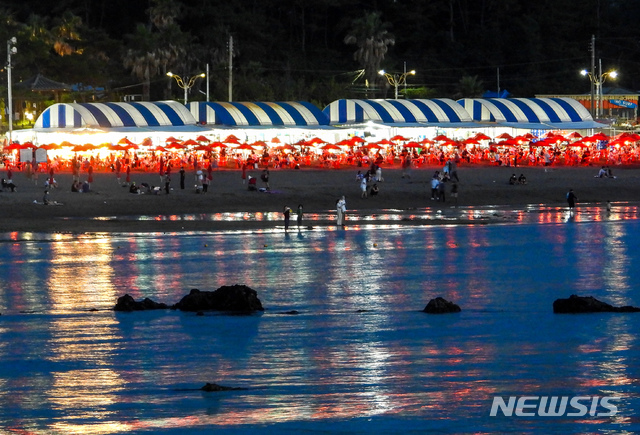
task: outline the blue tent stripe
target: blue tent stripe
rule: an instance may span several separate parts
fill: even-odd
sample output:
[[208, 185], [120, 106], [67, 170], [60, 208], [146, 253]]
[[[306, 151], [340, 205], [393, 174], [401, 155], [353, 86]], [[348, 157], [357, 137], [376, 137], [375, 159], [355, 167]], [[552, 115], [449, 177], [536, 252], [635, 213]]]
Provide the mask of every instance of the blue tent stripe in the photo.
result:
[[558, 98], [552, 98], [552, 100], [561, 106], [566, 112], [572, 122], [579, 122], [584, 121], [580, 115], [573, 106], [572, 106], [566, 101], [562, 99]]
[[[518, 107], [524, 114], [529, 122], [542, 122], [539, 118], [535, 113], [532, 108], [522, 101], [520, 101], [515, 99], [509, 100]], [[546, 109], [545, 112], [549, 112]], [[555, 120], [551, 122], [556, 122]], [[546, 114], [550, 115], [549, 113]]]
[[498, 101], [494, 99], [495, 100], [490, 100], [500, 111], [504, 116], [507, 123], [508, 122], [517, 122], [519, 121], [513, 112], [506, 107], [503, 103]]
[[128, 127], [135, 127], [136, 123], [128, 112], [121, 107], [113, 103], [103, 103], [115, 112], [122, 122], [123, 126]]
[[393, 106], [399, 111], [404, 120], [403, 122], [415, 123], [417, 121], [415, 117], [408, 108], [401, 103], [396, 100], [391, 100], [390, 103]]
[[[213, 104], [207, 103], [210, 108], [214, 111], [215, 115], [215, 123], [218, 124], [233, 126], [238, 126], [237, 122], [226, 108], [218, 104]], [[206, 119], [206, 113], [205, 116]]]
[[314, 105], [308, 102], [297, 102], [309, 110], [314, 116], [316, 118], [319, 125], [329, 125], [329, 118], [324, 112], [320, 110]]
[[97, 107], [90, 104], [83, 104], [82, 106], [88, 111], [92, 114], [97, 121], [99, 126], [108, 128], [113, 127], [103, 112]]
[[257, 117], [248, 107], [243, 104], [239, 103], [232, 103], [234, 102], [230, 103], [236, 108], [237, 108], [247, 121], [248, 125], [257, 126], [261, 125], [260, 124], [259, 120]]
[[388, 113], [388, 111], [375, 101], [371, 100], [365, 100], [367, 104], [368, 104], [373, 108], [374, 108], [380, 117], [382, 121], [383, 122], [388, 123], [392, 123], [397, 121]]
[[256, 102], [252, 104], [254, 104], [263, 109], [271, 121], [273, 125], [284, 125], [284, 122], [274, 109], [267, 105], [263, 103], [259, 102]]
[[133, 102], [135, 103], [129, 103], [138, 111], [145, 121], [147, 126], [160, 126], [159, 122], [153, 113], [143, 105]]
[[176, 113], [174, 109], [167, 104], [162, 102], [156, 102], [155, 105], [170, 119], [171, 125], [176, 126], [181, 126], [185, 125], [183, 120], [178, 113]]
[[553, 123], [557, 123], [562, 122], [562, 120], [553, 108], [550, 107], [547, 102], [538, 99], [536, 102], [545, 112], [549, 118], [549, 122]]
[[51, 117], [50, 109], [47, 109], [42, 113], [41, 118], [43, 128], [51, 128], [50, 115]]
[[424, 115], [428, 122], [437, 122], [439, 121], [437, 116], [430, 107], [423, 102], [421, 101], [415, 100], [411, 102], [424, 114]]
[[277, 104], [281, 107], [291, 116], [297, 126], [307, 126], [308, 124], [306, 120], [299, 111], [286, 102], [278, 102]]
[[431, 101], [433, 102], [440, 107], [447, 116], [448, 117], [450, 122], [461, 122], [461, 120], [459, 116], [453, 109], [453, 108], [441, 100], [435, 99]]
[[76, 110], [73, 110], [73, 126], [77, 128], [82, 127], [82, 117], [80, 113]]
[[63, 105], [59, 105], [58, 107], [57, 105], [58, 111], [58, 126], [61, 127], [66, 127], [66, 114], [65, 107], [67, 107]]

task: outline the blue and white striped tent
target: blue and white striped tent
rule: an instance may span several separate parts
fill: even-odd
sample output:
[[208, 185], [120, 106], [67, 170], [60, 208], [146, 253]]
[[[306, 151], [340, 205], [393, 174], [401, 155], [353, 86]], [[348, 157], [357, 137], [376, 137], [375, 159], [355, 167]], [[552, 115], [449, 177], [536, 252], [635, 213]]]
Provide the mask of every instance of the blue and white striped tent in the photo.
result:
[[184, 105], [174, 101], [165, 101], [163, 102], [140, 102], [122, 103], [118, 102], [106, 103], [67, 103], [55, 104], [47, 108], [36, 121], [35, 128], [49, 129], [58, 128], [76, 128], [91, 127], [95, 128], [146, 127], [175, 127], [196, 125], [196, 121]]
[[381, 100], [342, 99], [330, 103], [323, 111], [329, 118], [331, 124], [356, 124], [371, 121], [388, 125], [403, 126], [416, 126], [420, 125], [431, 126], [447, 126], [470, 127], [472, 123], [471, 117], [461, 106], [451, 99], [433, 99], [395, 100]]
[[558, 98], [519, 98], [465, 99], [458, 100], [459, 104], [470, 114], [474, 121], [495, 123], [501, 126], [529, 129], [587, 129], [604, 127], [604, 125], [595, 122], [587, 109], [575, 99], [560, 97]]
[[311, 103], [303, 102], [191, 102], [189, 106], [189, 110], [200, 124], [227, 126], [274, 126], [297, 127], [316, 127], [329, 125], [329, 121], [322, 111]]

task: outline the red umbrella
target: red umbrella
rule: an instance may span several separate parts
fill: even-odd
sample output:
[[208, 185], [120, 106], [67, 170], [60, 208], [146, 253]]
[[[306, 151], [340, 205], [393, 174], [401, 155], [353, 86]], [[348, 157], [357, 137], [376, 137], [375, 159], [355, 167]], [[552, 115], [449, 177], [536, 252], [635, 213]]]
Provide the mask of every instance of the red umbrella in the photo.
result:
[[251, 145], [244, 143], [246, 144], [242, 144], [235, 148], [237, 150], [254, 150], [254, 149]]
[[472, 137], [464, 140], [463, 139], [463, 143], [469, 145], [469, 144], [476, 145], [480, 143], [479, 140]]
[[129, 140], [129, 139], [125, 137], [118, 141], [118, 144], [123, 145], [134, 145], [134, 143]]
[[240, 144], [240, 143], [239, 139], [235, 136], [234, 135], [230, 135], [222, 142], [227, 143]]
[[363, 147], [363, 148], [374, 149], [382, 149], [383, 147], [375, 143], [370, 143], [364, 146]]
[[220, 142], [214, 142], [209, 145], [212, 148], [225, 148], [228, 147], [224, 144]]
[[26, 142], [22, 145], [22, 149], [27, 149], [29, 148], [34, 149], [38, 148], [31, 142]]
[[604, 134], [601, 132], [595, 134], [594, 135], [590, 137], [595, 140], [609, 140], [609, 137]]
[[139, 149], [139, 146], [135, 144], [128, 144], [130, 145], [126, 145], [124, 148], [127, 150], [135, 149], [135, 150]]
[[491, 138], [485, 134], [480, 132], [474, 136], [474, 140], [475, 139], [479, 141], [486, 140], [491, 140]]
[[202, 135], [201, 135], [196, 138], [196, 141], [201, 142], [210, 142], [212, 141]]
[[150, 138], [146, 138], [142, 141], [141, 145], [146, 146], [152, 146], [152, 140]]
[[296, 149], [295, 147], [289, 144], [286, 144], [280, 147], [282, 148], [280, 149], [284, 150], [295, 151]]
[[194, 148], [195, 151], [210, 151], [213, 149], [208, 145], [199, 145]]
[[344, 139], [340, 141], [335, 145], [344, 146], [351, 146], [353, 145], [350, 140], [351, 139]]
[[17, 143], [12, 143], [6, 147], [4, 148], [8, 150], [21, 149], [21, 145]]
[[280, 139], [278, 137], [274, 137], [271, 139], [271, 143], [281, 143]]
[[496, 137], [496, 139], [512, 139], [513, 137], [507, 133], [502, 133], [502, 134]]
[[419, 143], [425, 145], [433, 145], [435, 142], [427, 138], [423, 138]]
[[447, 136], [443, 135], [439, 135], [435, 137], [432, 139], [435, 141], [450, 141], [450, 140]]
[[306, 142], [311, 145], [314, 145], [322, 143], [326, 143], [325, 141], [317, 137], [315, 137]]
[[366, 141], [362, 138], [358, 136], [354, 136], [349, 139], [349, 140], [352, 144], [363, 143]]
[[189, 139], [183, 142], [182, 143], [183, 146], [195, 146], [200, 145], [196, 141], [192, 139]]
[[257, 141], [251, 144], [251, 146], [255, 148], [264, 147], [268, 146], [267, 145], [264, 141]]
[[416, 142], [410, 142], [406, 144], [403, 146], [406, 148], [423, 148], [423, 145], [420, 144]]
[[186, 148], [182, 145], [176, 142], [173, 142], [166, 146], [167, 149], [175, 149], [175, 150], [179, 149], [183, 149]]
[[163, 152], [168, 151], [163, 147], [161, 146], [157, 146], [152, 150], [157, 151]]
[[575, 131], [571, 133], [567, 136], [567, 137], [571, 139], [579, 139], [583, 137], [581, 134]]
[[165, 143], [169, 143], [178, 142], [180, 141], [172, 136], [171, 136], [165, 140]]
[[407, 141], [410, 140], [400, 135], [396, 135], [389, 140], [394, 141]]
[[340, 150], [342, 149], [338, 146], [334, 144], [327, 144], [323, 146], [319, 149], [326, 150]]
[[383, 139], [377, 142], [377, 143], [381, 145], [394, 145], [392, 141], [385, 139]]

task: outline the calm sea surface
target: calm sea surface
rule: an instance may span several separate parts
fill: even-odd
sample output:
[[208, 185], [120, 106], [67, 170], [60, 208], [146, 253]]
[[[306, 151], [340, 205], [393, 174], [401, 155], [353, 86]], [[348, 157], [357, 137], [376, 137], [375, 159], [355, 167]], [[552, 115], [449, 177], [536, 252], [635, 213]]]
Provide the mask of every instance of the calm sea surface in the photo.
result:
[[[572, 294], [591, 295], [614, 305], [640, 305], [640, 223], [636, 206], [620, 206], [610, 215], [598, 208], [583, 208], [572, 217], [562, 210], [500, 211], [505, 224], [457, 226], [374, 226], [367, 221], [353, 222], [344, 230], [328, 227], [285, 233], [281, 230], [196, 233], [88, 235], [82, 236], [21, 233], [3, 234], [0, 252], [0, 434], [206, 433], [222, 429], [245, 432], [370, 433], [630, 433], [640, 431], [640, 314], [553, 315], [552, 301]], [[266, 310], [263, 314], [242, 316], [165, 311], [115, 313], [111, 309], [122, 294], [173, 304], [194, 288], [209, 290], [237, 283], [254, 287]], [[548, 417], [489, 416], [494, 396], [612, 396], [618, 412], [614, 416]], [[421, 312], [430, 298], [442, 296], [462, 306], [460, 314], [430, 315]], [[198, 390], [207, 382], [246, 389], [213, 393]]]

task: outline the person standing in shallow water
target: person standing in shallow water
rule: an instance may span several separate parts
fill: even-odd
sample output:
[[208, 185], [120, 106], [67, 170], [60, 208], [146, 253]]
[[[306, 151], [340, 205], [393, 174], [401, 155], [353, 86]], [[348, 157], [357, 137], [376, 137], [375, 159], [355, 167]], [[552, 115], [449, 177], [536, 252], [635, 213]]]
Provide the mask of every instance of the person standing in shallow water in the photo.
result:
[[346, 200], [344, 196], [343, 196], [336, 202], [337, 220], [337, 226], [344, 226], [344, 221], [346, 210]]
[[575, 205], [578, 200], [573, 190], [574, 189], [570, 189], [566, 196], [570, 211], [573, 212]]
[[283, 213], [284, 215], [284, 222], [285, 232], [287, 232], [289, 226], [291, 209], [287, 206], [285, 206], [284, 209]]
[[297, 208], [297, 225], [299, 231], [300, 229], [302, 224], [303, 212], [303, 208], [302, 204], [299, 204]]

